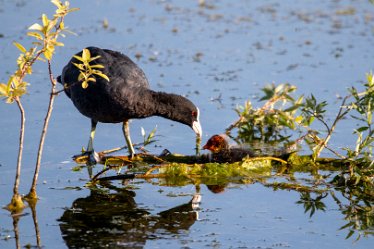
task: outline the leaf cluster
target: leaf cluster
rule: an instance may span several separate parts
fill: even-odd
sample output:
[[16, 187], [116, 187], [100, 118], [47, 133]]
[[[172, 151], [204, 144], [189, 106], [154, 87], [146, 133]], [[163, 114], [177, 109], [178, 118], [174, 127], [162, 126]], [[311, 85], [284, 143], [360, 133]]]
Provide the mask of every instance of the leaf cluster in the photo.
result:
[[88, 83], [91, 82], [96, 82], [96, 78], [95, 75], [99, 76], [109, 82], [110, 81], [107, 75], [104, 74], [100, 69], [104, 69], [104, 66], [100, 64], [93, 64], [95, 65], [89, 64], [92, 62], [100, 58], [102, 56], [99, 56], [91, 57], [91, 52], [87, 49], [83, 49], [82, 54], [81, 56], [76, 55], [72, 56], [80, 62], [81, 63], [73, 63], [73, 65], [77, 67], [79, 69], [80, 73], [77, 80], [82, 82], [82, 88], [86, 89], [88, 87]]
[[0, 83], [0, 97], [6, 98], [6, 103], [12, 103], [27, 92], [26, 86], [29, 85], [24, 80], [25, 75], [32, 73], [32, 67], [36, 60], [45, 60], [40, 56], [43, 55], [46, 60], [51, 61], [56, 46], [63, 46], [64, 44], [56, 40], [61, 36], [64, 36], [63, 32], [67, 31], [64, 24], [64, 17], [71, 12], [77, 10], [77, 8], [69, 8], [69, 2], [67, 1], [64, 3], [58, 0], [52, 0], [52, 2], [57, 8], [52, 19], [48, 18], [44, 13], [41, 18], [43, 24], [36, 23], [27, 28], [30, 30], [27, 35], [36, 39], [33, 43], [33, 47], [27, 50], [23, 45], [17, 42], [12, 42], [21, 53], [17, 60], [17, 69], [14, 74], [11, 75], [7, 83]]
[[289, 137], [284, 131], [287, 129], [294, 130], [296, 129], [298, 120], [296, 114], [301, 105], [303, 100], [303, 96], [296, 98], [296, 99], [290, 95], [296, 90], [296, 87], [289, 84], [281, 84], [277, 86], [272, 84], [261, 89], [264, 95], [261, 97], [260, 101], [265, 101], [264, 105], [260, 108], [254, 108], [250, 100], [246, 101], [244, 106], [239, 106], [236, 110], [239, 116], [239, 120], [226, 131], [229, 131], [234, 128], [238, 128], [238, 137], [240, 142], [249, 143], [254, 141], [277, 142], [287, 141]]

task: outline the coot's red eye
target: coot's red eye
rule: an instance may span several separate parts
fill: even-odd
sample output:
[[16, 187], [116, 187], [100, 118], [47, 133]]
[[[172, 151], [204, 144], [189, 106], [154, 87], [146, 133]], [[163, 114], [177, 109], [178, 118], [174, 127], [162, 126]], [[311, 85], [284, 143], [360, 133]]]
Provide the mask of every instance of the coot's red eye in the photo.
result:
[[195, 111], [193, 111], [192, 114], [193, 117], [197, 117], [197, 112]]

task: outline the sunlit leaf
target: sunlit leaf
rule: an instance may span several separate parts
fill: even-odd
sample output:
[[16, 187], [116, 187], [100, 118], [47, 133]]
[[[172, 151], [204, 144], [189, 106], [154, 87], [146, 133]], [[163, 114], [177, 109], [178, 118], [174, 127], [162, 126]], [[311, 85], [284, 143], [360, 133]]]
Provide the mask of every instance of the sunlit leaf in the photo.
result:
[[55, 42], [54, 45], [57, 46], [64, 46], [64, 43], [60, 42]]
[[88, 85], [87, 81], [83, 81], [85, 82], [82, 82], [82, 88], [85, 89], [89, 86]]
[[8, 95], [7, 86], [6, 84], [2, 83], [0, 83], [0, 97], [3, 97]]
[[53, 55], [53, 52], [51, 50], [47, 49], [46, 49], [43, 54], [44, 54], [44, 55], [47, 60], [51, 60]]
[[101, 57], [100, 55], [96, 56], [91, 58], [91, 56], [88, 61], [89, 62], [93, 61]]
[[82, 54], [82, 61], [89, 61], [91, 57], [90, 51], [87, 49], [83, 49]]
[[103, 65], [100, 64], [89, 66], [93, 69], [98, 68], [96, 69], [101, 69], [105, 68]]
[[27, 50], [24, 48], [24, 46], [17, 42], [13, 42], [13, 45], [17, 47], [22, 53], [26, 53]]
[[39, 33], [37, 32], [28, 32], [27, 35], [31, 37], [34, 37], [38, 40], [43, 40], [43, 36]]
[[65, 27], [64, 22], [60, 22], [59, 27], [61, 30], [64, 30]]
[[73, 57], [78, 60], [82, 62], [85, 60], [81, 57], [77, 55], [74, 55]]
[[80, 10], [80, 8], [70, 8], [68, 11], [68, 13]]
[[91, 77], [87, 79], [87, 82], [92, 81], [92, 82], [96, 82], [96, 79], [92, 77]]
[[107, 75], [104, 74], [100, 72], [95, 71], [97, 72], [95, 72], [93, 73], [103, 78], [109, 82], [110, 81]]
[[14, 98], [13, 97], [9, 97], [6, 99], [6, 103], [9, 104], [13, 103], [14, 102]]
[[46, 14], [42, 14], [42, 22], [44, 27], [48, 26], [49, 24], [49, 20]]
[[51, 4], [52, 2], [57, 8], [61, 9], [63, 7], [60, 1], [58, 0], [51, 0]]
[[36, 23], [32, 25], [27, 29], [31, 30], [35, 30], [42, 31], [43, 29], [43, 28], [40, 24]]

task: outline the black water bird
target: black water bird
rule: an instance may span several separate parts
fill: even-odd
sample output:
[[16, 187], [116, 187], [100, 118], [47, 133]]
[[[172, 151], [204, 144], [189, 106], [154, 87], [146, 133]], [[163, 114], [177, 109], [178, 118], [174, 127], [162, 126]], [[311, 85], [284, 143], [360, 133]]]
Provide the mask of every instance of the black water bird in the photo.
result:
[[[75, 106], [82, 114], [91, 119], [91, 130], [89, 142], [87, 148], [87, 152], [94, 155], [93, 142], [97, 122], [108, 123], [123, 123], [122, 129], [126, 140], [130, 156], [134, 156], [135, 152], [131, 140], [129, 130], [129, 119], [139, 119], [154, 116], [160, 116], [187, 125], [193, 129], [197, 136], [201, 136], [202, 131], [199, 119], [199, 109], [189, 100], [182, 96], [170, 93], [161, 92], [157, 92], [150, 89], [148, 81], [143, 71], [128, 57], [122, 53], [106, 49], [102, 49], [95, 47], [88, 47], [92, 58], [97, 56], [101, 56], [89, 64], [91, 65], [100, 64], [105, 67], [100, 70], [109, 78], [109, 82], [100, 76], [96, 76], [96, 82], [90, 82], [86, 90], [82, 86], [82, 82], [78, 81], [79, 70], [73, 63], [82, 63], [73, 57], [63, 69], [62, 74], [56, 79], [64, 85], [65, 93], [72, 101]], [[82, 52], [78, 52], [76, 56], [82, 56]]]

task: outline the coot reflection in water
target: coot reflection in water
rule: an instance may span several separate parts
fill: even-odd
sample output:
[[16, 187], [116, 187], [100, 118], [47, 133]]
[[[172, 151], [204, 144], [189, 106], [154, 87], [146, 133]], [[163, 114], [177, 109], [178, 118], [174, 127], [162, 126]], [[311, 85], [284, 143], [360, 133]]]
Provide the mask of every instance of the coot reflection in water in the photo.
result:
[[90, 195], [84, 198], [80, 198], [74, 201], [71, 208], [67, 209], [59, 220], [59, 225], [64, 241], [69, 248], [113, 248], [117, 246], [122, 246], [130, 248], [141, 248], [145, 245], [147, 240], [162, 237], [163, 235], [178, 234], [188, 229], [194, 224], [197, 219], [197, 213], [194, 208], [194, 204], [195, 196], [187, 203], [153, 215], [146, 209], [137, 207], [134, 198], [136, 193], [125, 189], [115, 188], [115, 193], [104, 193], [103, 190], [91, 190]]

